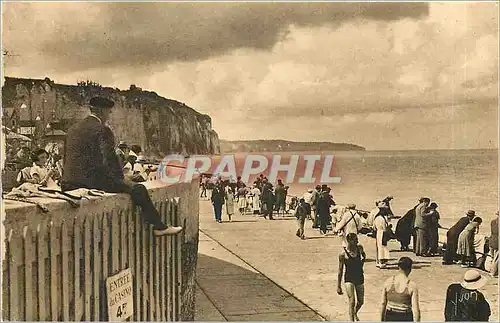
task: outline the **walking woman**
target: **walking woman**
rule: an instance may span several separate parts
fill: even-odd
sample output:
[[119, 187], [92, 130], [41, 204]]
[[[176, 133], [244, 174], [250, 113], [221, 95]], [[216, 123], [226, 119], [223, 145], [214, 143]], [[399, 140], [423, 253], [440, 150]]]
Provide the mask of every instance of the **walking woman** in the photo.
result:
[[474, 244], [474, 240], [475, 236], [479, 231], [479, 227], [483, 220], [479, 217], [475, 217], [465, 228], [460, 234], [458, 239], [458, 243], [457, 254], [461, 256], [461, 266], [465, 268], [466, 267], [474, 267], [476, 263], [476, 258]]
[[358, 244], [358, 238], [356, 233], [349, 233], [346, 238], [347, 242], [347, 247], [339, 256], [339, 266], [337, 288], [337, 294], [343, 295], [341, 283], [345, 267], [345, 275], [344, 280], [346, 292], [349, 300], [349, 315], [351, 321], [359, 321], [357, 314], [364, 302], [364, 276], [363, 267], [366, 255], [362, 246]]
[[232, 216], [234, 213], [234, 192], [233, 187], [229, 186], [226, 187], [225, 198], [226, 212], [228, 216], [229, 222], [232, 222]]
[[412, 268], [413, 260], [407, 257], [401, 257], [398, 262], [399, 272], [396, 276], [389, 278], [384, 285], [382, 297], [381, 321], [388, 321], [399, 322], [411, 321], [420, 322], [420, 311], [419, 304], [418, 289], [415, 283], [409, 279]]

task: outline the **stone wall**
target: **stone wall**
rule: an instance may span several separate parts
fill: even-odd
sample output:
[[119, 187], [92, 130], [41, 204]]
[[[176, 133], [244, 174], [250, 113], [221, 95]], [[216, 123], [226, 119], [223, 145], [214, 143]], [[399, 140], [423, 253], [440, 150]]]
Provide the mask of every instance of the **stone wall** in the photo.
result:
[[66, 131], [69, 126], [88, 114], [88, 102], [91, 97], [97, 95], [102, 95], [115, 100], [115, 107], [111, 116], [110, 124], [114, 131], [117, 141], [123, 140], [131, 144], [138, 144], [142, 146], [144, 151], [157, 153], [162, 155], [170, 153], [203, 154], [219, 154], [219, 141], [217, 133], [211, 129], [211, 117], [200, 113], [180, 102], [164, 98], [153, 92], [145, 91], [133, 86], [127, 91], [91, 85], [65, 85], [57, 84], [47, 78], [42, 80], [14, 78], [6, 77], [2, 92], [2, 101], [4, 112], [3, 124], [11, 127], [27, 121], [33, 122], [38, 115], [43, 125], [50, 122], [59, 121], [61, 130]]

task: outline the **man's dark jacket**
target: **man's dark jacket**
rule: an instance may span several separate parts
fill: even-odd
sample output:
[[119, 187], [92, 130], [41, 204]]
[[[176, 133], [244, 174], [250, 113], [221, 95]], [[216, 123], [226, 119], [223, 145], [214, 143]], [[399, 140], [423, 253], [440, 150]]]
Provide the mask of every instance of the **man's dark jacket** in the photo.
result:
[[115, 143], [114, 136], [110, 128], [103, 124], [96, 118], [92, 116], [88, 116], [69, 129], [66, 136], [64, 166], [62, 185], [63, 190], [69, 190], [77, 188], [92, 188], [101, 189], [107, 191], [112, 191], [123, 183], [124, 176], [114, 149]]

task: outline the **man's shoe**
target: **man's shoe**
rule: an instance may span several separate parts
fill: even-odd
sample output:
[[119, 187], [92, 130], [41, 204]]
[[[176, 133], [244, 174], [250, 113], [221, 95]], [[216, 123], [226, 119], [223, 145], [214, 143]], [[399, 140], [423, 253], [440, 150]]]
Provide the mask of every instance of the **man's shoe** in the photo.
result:
[[167, 235], [167, 236], [171, 235], [175, 235], [181, 232], [184, 229], [181, 227], [167, 227], [166, 229], [160, 230], [155, 229], [154, 231], [154, 235], [158, 237], [158, 236], [162, 236]]

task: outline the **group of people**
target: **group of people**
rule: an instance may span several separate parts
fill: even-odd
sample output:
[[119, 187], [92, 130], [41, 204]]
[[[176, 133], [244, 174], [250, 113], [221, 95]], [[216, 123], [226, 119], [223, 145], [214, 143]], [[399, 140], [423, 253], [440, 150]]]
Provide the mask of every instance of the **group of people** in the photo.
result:
[[[355, 203], [342, 206], [333, 204], [331, 209], [333, 232], [343, 237], [342, 244], [343, 250], [339, 256], [339, 265], [337, 285], [337, 294], [343, 295], [342, 282], [343, 277], [345, 290], [349, 300], [349, 316], [352, 321], [359, 321], [357, 314], [364, 302], [364, 264], [366, 257], [365, 249], [358, 243], [358, 233], [374, 233], [376, 249], [376, 266], [381, 269], [387, 268], [390, 257], [388, 245], [388, 241], [394, 239], [400, 240], [402, 251], [409, 251], [410, 240], [413, 236], [414, 253], [418, 256], [438, 255], [438, 242], [439, 216], [437, 203], [431, 203], [430, 198], [420, 198], [418, 204], [404, 216], [394, 234], [390, 221], [394, 216], [390, 207], [391, 195], [376, 203], [377, 208], [368, 213], [356, 209]], [[420, 321], [420, 313], [418, 287], [409, 278], [413, 262], [410, 257], [401, 257], [398, 264], [399, 271], [397, 275], [386, 280], [383, 287], [382, 307], [380, 321]], [[444, 310], [446, 321], [487, 321], [491, 313], [489, 305], [482, 293], [478, 291], [486, 282], [486, 278], [478, 270], [468, 270], [461, 284], [451, 284], [447, 290], [446, 303]], [[475, 212], [469, 211], [467, 216], [449, 230], [447, 253], [462, 255], [462, 263], [466, 262], [474, 253], [472, 236], [482, 221], [475, 216]], [[314, 202], [314, 191], [310, 190], [299, 201], [295, 211], [298, 223], [297, 236], [304, 239], [304, 224], [313, 205], [317, 212], [318, 205]], [[492, 265], [492, 275], [497, 275], [498, 267], [498, 214], [492, 224], [492, 235], [489, 239], [493, 257], [497, 260]], [[412, 229], [406, 238], [406, 222], [410, 216]]]
[[[446, 248], [443, 257], [443, 265], [459, 264], [463, 267], [480, 267], [488, 270], [489, 268], [493, 276], [498, 276], [498, 210], [491, 224], [491, 234], [486, 240], [485, 247], [477, 238], [480, 227], [483, 221], [482, 218], [476, 215], [474, 210], [469, 210], [465, 215], [458, 220], [456, 224], [451, 227], [447, 232]], [[477, 252], [477, 245], [481, 246]]]
[[142, 153], [142, 149], [140, 145], [133, 145], [129, 146], [125, 141], [120, 141], [115, 150], [115, 152], [118, 158], [119, 164], [123, 169], [125, 178], [133, 182], [143, 182], [147, 180], [150, 173], [157, 170], [157, 166], [153, 164], [148, 163], [147, 159]]
[[[376, 266], [381, 269], [387, 268], [390, 257], [387, 241], [398, 238], [392, 231], [390, 220], [394, 215], [390, 209], [389, 203], [394, 197], [389, 196], [382, 201], [376, 201], [377, 210], [367, 214], [363, 211], [356, 210], [356, 204], [333, 207], [340, 215], [337, 219], [334, 233], [343, 236], [343, 250], [339, 256], [339, 265], [337, 285], [337, 291], [339, 295], [343, 294], [342, 281], [344, 277], [344, 287], [349, 300], [349, 314], [351, 321], [359, 321], [357, 314], [364, 302], [364, 263], [367, 256], [364, 247], [358, 243], [358, 234], [370, 226], [375, 233], [376, 257]], [[417, 285], [409, 279], [413, 262], [410, 257], [401, 257], [397, 264], [399, 271], [397, 275], [386, 280], [383, 286], [382, 307], [380, 321], [420, 321], [420, 311]], [[446, 293], [446, 303], [444, 311], [446, 321], [487, 321], [491, 313], [489, 305], [482, 293], [478, 291], [486, 282], [486, 277], [474, 269], [467, 271], [461, 284], [451, 284]], [[295, 213], [298, 220], [297, 236], [303, 237], [305, 219], [307, 218], [307, 211], [304, 198], [301, 198]], [[477, 217], [467, 220], [471, 229], [462, 231], [459, 245], [463, 248], [469, 250], [470, 236], [469, 231], [477, 227], [480, 222]], [[440, 216], [435, 214], [437, 206], [432, 204], [428, 198], [421, 198], [418, 206], [423, 209], [427, 220], [436, 217], [438, 222]], [[492, 223], [492, 243], [496, 243], [496, 254], [492, 257], [498, 257], [498, 213], [496, 218]], [[423, 247], [417, 243], [419, 238], [415, 231], [414, 242], [415, 248]], [[438, 241], [437, 238], [430, 238], [431, 242]], [[498, 269], [498, 262], [491, 267]], [[421, 257], [427, 253], [418, 253]], [[426, 234], [423, 239], [429, 238]], [[419, 250], [430, 250], [425, 248]], [[475, 215], [469, 211], [470, 215]]]
[[[364, 264], [367, 257], [365, 250], [359, 243], [358, 233], [374, 233], [376, 249], [376, 266], [380, 269], [388, 268], [390, 258], [388, 240], [397, 239], [402, 243], [402, 250], [409, 250], [410, 241], [406, 242], [405, 237], [401, 236], [401, 226], [394, 234], [390, 222], [394, 215], [390, 207], [392, 196], [388, 196], [382, 200], [376, 202], [376, 208], [370, 212], [357, 210], [354, 203], [343, 206], [335, 203], [328, 187], [324, 185], [309, 191], [301, 197], [295, 197], [296, 202], [289, 203], [299, 224], [295, 236], [305, 240], [305, 224], [307, 219], [311, 219], [313, 228], [319, 228], [321, 234], [327, 234], [329, 224], [334, 234], [341, 236], [343, 249], [339, 256], [339, 266], [337, 284], [337, 293], [341, 295], [346, 292], [349, 302], [349, 316], [351, 321], [359, 321], [358, 313], [364, 303]], [[414, 261], [408, 257], [401, 257], [397, 263], [398, 273], [384, 282], [380, 314], [380, 321], [420, 321], [421, 317], [417, 284], [409, 278]], [[490, 307], [484, 296], [479, 290], [487, 281], [485, 276], [474, 268], [465, 273], [463, 280], [460, 284], [452, 284], [447, 288], [444, 312], [446, 321], [487, 321], [491, 313]], [[424, 256], [437, 254], [438, 244], [437, 230], [440, 226], [436, 203], [431, 203], [430, 198], [420, 198], [418, 204], [412, 209], [415, 213], [411, 224], [415, 229], [410, 234], [409, 240], [413, 239], [414, 252], [419, 256]], [[215, 185], [212, 197], [217, 218], [221, 219], [216, 206], [222, 195], [230, 201], [229, 204], [234, 205], [232, 198], [234, 191], [232, 187], [245, 187], [240, 184], [232, 185], [229, 181], [223, 181]], [[463, 233], [458, 240], [463, 241], [456, 244], [458, 249], [470, 247], [470, 234]], [[471, 228], [477, 228], [479, 221], [473, 212], [469, 211], [468, 224]], [[496, 239], [490, 238], [490, 242], [497, 244], [495, 250], [498, 250], [498, 235]], [[411, 211], [398, 221], [404, 221], [411, 216]], [[458, 231], [452, 228], [451, 235], [456, 235]], [[453, 242], [449, 240], [450, 245], [453, 249]], [[464, 228], [462, 232], [472, 231]], [[264, 191], [266, 184], [264, 180], [263, 185]], [[217, 187], [225, 187], [224, 191]], [[498, 227], [498, 218], [495, 223]]]
[[215, 219], [218, 223], [222, 223], [222, 212], [224, 208], [227, 214], [230, 222], [235, 211], [236, 204], [240, 213], [244, 215], [249, 208], [254, 215], [261, 215], [265, 218], [274, 219], [273, 214], [275, 212], [282, 215], [288, 212], [286, 200], [289, 187], [284, 185], [281, 179], [278, 179], [275, 187], [262, 173], [254, 182], [252, 188], [247, 187], [242, 181], [240, 176], [236, 181], [226, 180], [216, 177], [214, 182], [210, 183], [209, 176], [203, 175], [200, 180], [201, 193], [200, 197], [207, 198], [207, 188], [212, 185], [211, 200], [214, 210]]
[[[379, 320], [398, 322], [413, 321], [420, 322], [421, 314], [419, 298], [419, 289], [416, 283], [409, 278], [412, 271], [413, 261], [410, 257], [401, 257], [397, 263], [398, 273], [385, 280], [382, 289], [381, 305]], [[451, 283], [447, 289], [444, 310], [445, 321], [488, 321], [491, 314], [491, 309], [487, 300], [479, 290], [487, 283], [487, 278], [478, 271], [473, 269], [466, 272], [461, 283]], [[358, 313], [364, 303], [364, 264], [367, 257], [363, 246], [359, 244], [357, 234], [349, 233], [346, 238], [348, 243], [338, 257], [339, 265], [337, 281], [337, 294], [343, 295], [342, 280], [348, 299], [350, 321], [360, 321]]]
[[438, 231], [441, 227], [439, 223], [440, 217], [438, 210], [437, 212], [438, 204], [432, 201], [427, 197], [423, 197], [418, 200], [418, 203], [403, 216], [398, 222], [395, 233], [401, 245], [401, 251], [409, 251], [410, 240], [413, 238], [414, 253], [418, 256], [434, 256], [439, 254], [438, 241], [439, 236]]

